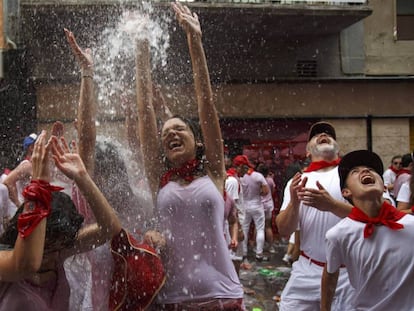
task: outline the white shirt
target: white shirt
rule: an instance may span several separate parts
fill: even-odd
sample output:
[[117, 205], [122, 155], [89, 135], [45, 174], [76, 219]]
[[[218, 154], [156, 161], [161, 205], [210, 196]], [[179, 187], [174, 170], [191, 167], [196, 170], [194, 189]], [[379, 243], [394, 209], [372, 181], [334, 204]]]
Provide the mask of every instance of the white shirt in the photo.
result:
[[409, 182], [404, 182], [406, 183], [403, 183], [398, 193], [397, 202], [401, 202], [408, 203], [410, 202], [410, 197], [411, 193], [409, 185]]
[[414, 238], [414, 217], [407, 215], [397, 221], [405, 226], [400, 230], [392, 230], [385, 226], [375, 226], [373, 235], [368, 238], [364, 238], [363, 233], [366, 224], [346, 218], [328, 231], [326, 236], [328, 272], [335, 272], [341, 264], [346, 264], [351, 284], [356, 289], [354, 306], [356, 310], [388, 311], [393, 310], [413, 310], [414, 302], [414, 296], [411, 291], [414, 278], [414, 249], [411, 245]]

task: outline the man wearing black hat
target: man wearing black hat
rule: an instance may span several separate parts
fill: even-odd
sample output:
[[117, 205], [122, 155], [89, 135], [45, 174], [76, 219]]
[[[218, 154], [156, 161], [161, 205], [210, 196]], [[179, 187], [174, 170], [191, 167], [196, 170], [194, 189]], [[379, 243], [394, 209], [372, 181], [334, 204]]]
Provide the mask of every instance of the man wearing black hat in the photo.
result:
[[[281, 235], [288, 236], [296, 230], [300, 230], [300, 256], [293, 266], [291, 275], [282, 293], [280, 307], [280, 311], [313, 310], [320, 310], [320, 283], [326, 260], [326, 255], [324, 245], [326, 232], [350, 212], [351, 207], [342, 197], [340, 189], [338, 169], [339, 157], [339, 147], [336, 141], [336, 133], [334, 127], [328, 122], [317, 122], [310, 128], [307, 147], [307, 155], [313, 160], [303, 174], [297, 173], [288, 183], [285, 189], [281, 211], [276, 219], [278, 228]], [[353, 290], [349, 283], [346, 269], [341, 269], [334, 304], [334, 310], [345, 311], [349, 308], [353, 295]]]
[[414, 217], [408, 216], [396, 209], [383, 199], [384, 184], [382, 179], [383, 169], [382, 161], [377, 154], [366, 150], [359, 150], [346, 154], [339, 165], [340, 184], [343, 196], [354, 206], [350, 214], [327, 232], [326, 237], [326, 244], [327, 262], [323, 274], [322, 283], [321, 310], [325, 311], [330, 310], [340, 268], [344, 264], [347, 268], [350, 282], [355, 289], [355, 299], [352, 305], [353, 310], [412, 310], [414, 303], [414, 297], [411, 289], [414, 278], [414, 249], [408, 246], [412, 244], [414, 236]]

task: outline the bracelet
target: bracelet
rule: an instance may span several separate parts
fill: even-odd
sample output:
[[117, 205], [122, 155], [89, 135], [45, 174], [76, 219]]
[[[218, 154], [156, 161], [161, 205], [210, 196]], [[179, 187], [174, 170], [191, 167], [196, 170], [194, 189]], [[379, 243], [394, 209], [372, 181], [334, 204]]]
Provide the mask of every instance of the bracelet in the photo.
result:
[[86, 75], [82, 75], [82, 78], [89, 78], [93, 79], [93, 75], [89, 75], [85, 74]]
[[41, 220], [50, 215], [51, 210], [52, 192], [57, 191], [63, 190], [65, 188], [50, 185], [50, 183], [42, 180], [32, 180], [29, 185], [24, 188], [23, 193], [23, 197], [26, 199], [24, 204], [30, 204], [29, 211], [23, 213], [19, 215], [17, 227], [22, 239], [30, 235], [41, 221]]

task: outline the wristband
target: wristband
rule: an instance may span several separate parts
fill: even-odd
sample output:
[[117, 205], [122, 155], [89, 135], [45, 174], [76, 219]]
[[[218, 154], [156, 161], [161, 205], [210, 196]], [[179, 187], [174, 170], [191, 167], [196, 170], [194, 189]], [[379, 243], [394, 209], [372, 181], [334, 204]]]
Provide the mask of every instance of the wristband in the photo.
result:
[[65, 188], [50, 185], [50, 183], [42, 180], [32, 180], [29, 185], [24, 188], [23, 192], [23, 196], [25, 199], [25, 203], [30, 202], [31, 206], [30, 210], [19, 215], [18, 222], [18, 231], [23, 239], [24, 238], [30, 235], [43, 218], [48, 217], [51, 211], [52, 192], [57, 191], [63, 190]]
[[414, 205], [412, 206], [411, 207], [411, 213], [413, 213], [414, 215]]

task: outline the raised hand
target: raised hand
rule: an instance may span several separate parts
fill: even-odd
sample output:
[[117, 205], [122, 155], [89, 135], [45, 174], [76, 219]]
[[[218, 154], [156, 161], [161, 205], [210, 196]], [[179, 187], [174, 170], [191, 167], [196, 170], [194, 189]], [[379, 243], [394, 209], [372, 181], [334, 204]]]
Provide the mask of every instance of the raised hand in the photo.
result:
[[173, 2], [172, 7], [176, 14], [176, 18], [179, 23], [183, 28], [187, 34], [197, 35], [201, 36], [202, 32], [201, 33], [201, 28], [197, 14], [190, 11], [190, 9], [186, 6], [185, 6], [178, 2]]
[[49, 154], [51, 147], [51, 139], [46, 144], [46, 131], [43, 130], [35, 142], [31, 161], [33, 170], [32, 179], [37, 180], [35, 179], [40, 179], [46, 181], [50, 181], [49, 158]]
[[63, 122], [57, 121], [53, 124], [51, 135], [59, 138], [59, 137], [63, 136], [64, 128]]
[[326, 189], [317, 181], [316, 185], [317, 185], [318, 189], [308, 188], [304, 188], [302, 191], [302, 202], [307, 205], [314, 207], [322, 211], [331, 211], [335, 205], [335, 201]]
[[290, 189], [291, 202], [295, 205], [298, 205], [301, 199], [301, 192], [305, 186], [307, 181], [307, 177], [303, 178], [303, 180], [302, 181], [302, 176], [300, 173], [296, 173], [292, 179], [292, 181], [289, 189]]
[[65, 35], [74, 55], [82, 70], [92, 70], [93, 68], [93, 61], [91, 49], [88, 48], [84, 50], [80, 48], [73, 33], [67, 29], [65, 27], [64, 29]]
[[81, 158], [77, 153], [77, 148], [75, 142], [72, 142], [73, 152], [71, 152], [67, 143], [63, 136], [60, 139], [60, 143], [57, 137], [52, 136], [52, 151], [53, 157], [55, 164], [63, 174], [65, 174], [68, 178], [76, 180], [76, 178], [81, 176], [86, 173], [86, 169], [84, 164]]

